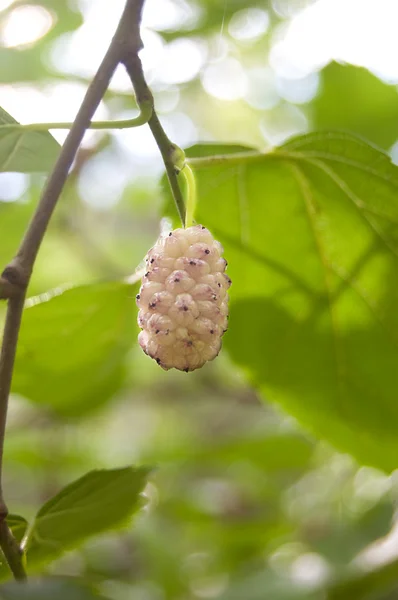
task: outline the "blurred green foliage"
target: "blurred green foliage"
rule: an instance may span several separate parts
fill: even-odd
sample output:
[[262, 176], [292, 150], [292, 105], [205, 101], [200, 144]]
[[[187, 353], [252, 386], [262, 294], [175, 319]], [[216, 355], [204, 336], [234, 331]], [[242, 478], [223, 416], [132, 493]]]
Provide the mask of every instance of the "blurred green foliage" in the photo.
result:
[[53, 25], [51, 29], [45, 36], [40, 38], [33, 46], [23, 47], [0, 48], [1, 57], [0, 66], [0, 82], [11, 84], [22, 81], [34, 81], [47, 76], [51, 70], [46, 59], [46, 55], [54, 41], [60, 36], [77, 29], [83, 22], [82, 15], [74, 3], [67, 0], [34, 0], [34, 2], [12, 2], [10, 8], [7, 7], [0, 12], [0, 23], [5, 22], [9, 14], [15, 6], [39, 6], [49, 11], [52, 16]]
[[98, 594], [93, 592], [90, 588], [75, 581], [61, 580], [55, 581], [46, 581], [38, 583], [29, 583], [23, 586], [19, 584], [8, 584], [2, 587], [0, 596], [1, 600], [52, 600], [57, 597], [60, 600], [67, 600], [71, 598], [75, 600], [90, 600], [99, 599], [106, 600], [103, 596], [99, 596]]
[[126, 283], [116, 282], [77, 287], [67, 290], [57, 290], [30, 300], [30, 308], [26, 310], [24, 324], [18, 347], [16, 374], [13, 384], [14, 391], [23, 395], [55, 412], [70, 416], [74, 414], [81, 416], [84, 412], [105, 402], [123, 386], [124, 376], [123, 361], [131, 346], [131, 339], [136, 336], [137, 324], [131, 309], [131, 304], [137, 288]]
[[[351, 135], [355, 134], [388, 150], [397, 139], [396, 88], [357, 66], [329, 63], [316, 77], [320, 83], [301, 97], [286, 93], [285, 82], [271, 59], [272, 49], [292, 15], [310, 2], [244, 2], [240, 0], [175, 0], [165, 8], [190, 17], [145, 33], [166, 52], [179, 40], [195, 45], [200, 66], [189, 74], [179, 72], [180, 62], [156, 69], [148, 61], [146, 69], [161, 119], [175, 143], [190, 147], [187, 155], [197, 157], [265, 150], [273, 141], [281, 147], [260, 157], [197, 165], [199, 200], [196, 215], [224, 244], [232, 279], [230, 327], [219, 359], [193, 374], [163, 372], [136, 347], [135, 285], [126, 283], [159, 233], [159, 216], [176, 217], [160, 182], [161, 164], [142, 130], [96, 134], [86, 137], [38, 258], [20, 337], [5, 451], [5, 491], [12, 513], [7, 520], [18, 540], [28, 534], [28, 566], [43, 576], [24, 587], [10, 583], [0, 586], [1, 600], [67, 599], [152, 600], [262, 600], [389, 599], [398, 593], [397, 565], [387, 547], [396, 534], [395, 513], [398, 490], [394, 471], [396, 464], [396, 411], [397, 170], [384, 153]], [[45, 96], [69, 81], [60, 120], [76, 85], [88, 84], [81, 68], [83, 53], [70, 71], [56, 60], [77, 44], [81, 24], [89, 22], [93, 1], [17, 0], [0, 6], [0, 33], [15, 9], [31, 6], [47, 10], [52, 22], [47, 34], [26, 45], [0, 47], [0, 87], [6, 102], [0, 120], [37, 121], [29, 105], [36, 92]], [[0, 163], [8, 173], [0, 175], [0, 259], [5, 265], [15, 253], [59, 148], [50, 134], [0, 129]], [[109, 118], [124, 118], [135, 110], [131, 92], [117, 76], [102, 107]], [[246, 80], [246, 92], [226, 99], [211, 90], [226, 72], [225, 85]], [[280, 145], [295, 133], [332, 128], [348, 130], [351, 134], [310, 134]], [[138, 498], [148, 472], [132, 464], [155, 465], [142, 499]], [[110, 533], [141, 507], [138, 516], [120, 532]], [[307, 86], [305, 79], [288, 82], [292, 90]], [[249, 36], [253, 22], [266, 24]], [[87, 55], [97, 40], [86, 40]], [[0, 577], [10, 576], [3, 562]]]
[[359, 135], [383, 148], [388, 149], [396, 142], [398, 135], [398, 96], [396, 86], [384, 82], [364, 68], [341, 64], [331, 63], [321, 72], [320, 85], [320, 91], [312, 103], [309, 110], [312, 117], [312, 124], [315, 129], [342, 129], [354, 131]]

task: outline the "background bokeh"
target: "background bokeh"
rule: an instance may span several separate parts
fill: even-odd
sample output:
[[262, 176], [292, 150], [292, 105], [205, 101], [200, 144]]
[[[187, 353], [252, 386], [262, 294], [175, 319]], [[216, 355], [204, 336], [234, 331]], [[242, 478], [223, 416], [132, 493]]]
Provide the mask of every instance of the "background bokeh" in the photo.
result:
[[[84, 402], [74, 403], [74, 377], [63, 378], [59, 390], [45, 382], [40, 398], [12, 396], [5, 458], [7, 499], [12, 511], [32, 517], [40, 504], [66, 483], [92, 468], [148, 463], [157, 467], [146, 492], [147, 504], [131, 529], [96, 539], [50, 566], [50, 574], [81, 576], [113, 600], [184, 600], [200, 598], [255, 600], [322, 599], [335, 592], [337, 598], [394, 598], [398, 590], [384, 566], [398, 556], [398, 529], [394, 526], [398, 486], [397, 478], [358, 464], [302, 430], [292, 418], [260, 398], [224, 354], [195, 374], [163, 372], [138, 349], [132, 337], [127, 363], [110, 391], [98, 389]], [[299, 133], [328, 128], [350, 129], [398, 158], [397, 36], [398, 6], [395, 0], [147, 0], [143, 17], [143, 63], [160, 118], [170, 138], [184, 148], [201, 141], [232, 142], [266, 149]], [[162, 199], [160, 154], [146, 127], [112, 133], [88, 132], [40, 253], [29, 293], [31, 297], [58, 286], [118, 279], [133, 273], [158, 235]], [[112, 35], [123, 6], [123, 0], [0, 0], [0, 106], [22, 123], [72, 120]], [[9, 173], [0, 174], [0, 264], [5, 264], [14, 253], [43, 186], [44, 176]], [[95, 118], [127, 118], [137, 113], [128, 77], [119, 69]], [[66, 133], [57, 131], [53, 136], [62, 143]], [[132, 295], [131, 312], [137, 311]]]

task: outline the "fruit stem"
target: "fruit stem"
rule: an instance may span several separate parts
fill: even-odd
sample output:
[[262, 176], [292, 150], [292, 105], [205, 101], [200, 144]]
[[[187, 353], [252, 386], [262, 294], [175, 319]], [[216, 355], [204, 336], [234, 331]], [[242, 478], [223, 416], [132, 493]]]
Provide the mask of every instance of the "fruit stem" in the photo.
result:
[[192, 170], [188, 164], [185, 164], [181, 172], [184, 176], [186, 184], [187, 193], [186, 194], [185, 228], [193, 226], [193, 219], [196, 206], [197, 197], [196, 192], [196, 183], [195, 176]]

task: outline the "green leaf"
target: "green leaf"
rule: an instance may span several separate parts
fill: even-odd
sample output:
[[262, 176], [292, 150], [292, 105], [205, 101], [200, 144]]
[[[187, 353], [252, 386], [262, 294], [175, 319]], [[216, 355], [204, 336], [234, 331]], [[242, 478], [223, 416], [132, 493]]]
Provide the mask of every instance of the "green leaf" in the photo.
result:
[[[18, 122], [2, 108], [0, 108], [0, 172], [19, 172], [28, 173], [49, 171], [57, 158], [60, 148], [58, 142], [47, 132], [38, 132], [26, 130], [18, 127]], [[15, 123], [15, 127], [7, 127]]]
[[47, 580], [28, 582], [23, 584], [17, 583], [12, 583], [0, 586], [0, 600], [73, 600], [106, 600], [104, 596], [98, 594], [92, 590], [86, 585], [75, 580], [45, 579]]
[[[309, 112], [314, 130], [337, 128], [354, 131], [384, 148], [388, 148], [398, 139], [398, 95], [396, 86], [386, 84], [366, 69], [361, 67], [332, 63], [320, 72], [320, 91], [309, 106]], [[344, 102], [340, 101], [344, 96]]]
[[51, 560], [71, 549], [78, 547], [83, 541], [90, 537], [121, 526], [140, 508], [140, 494], [145, 486], [149, 469], [144, 467], [140, 468], [128, 467], [119, 469], [91, 471], [81, 478], [70, 484], [50, 500], [39, 510], [29, 534], [26, 546], [28, 567]]
[[[209, 142], [205, 144], [198, 144], [191, 147], [185, 151], [186, 156], [198, 158], [209, 157], [220, 155], [244, 153], [245, 152], [252, 152], [252, 148], [247, 146], [234, 144], [225, 145], [218, 143]], [[161, 187], [165, 201], [163, 207], [163, 213], [170, 218], [174, 227], [176, 228], [181, 226], [181, 222], [179, 214], [170, 192], [169, 182], [166, 174], [164, 174], [161, 180]], [[180, 173], [180, 178], [179, 182], [183, 190], [184, 197], [186, 197], [187, 191], [185, 178]]]
[[251, 381], [260, 388], [267, 399], [279, 403], [311, 430], [344, 451], [350, 452], [362, 462], [390, 471], [398, 466], [398, 405], [396, 398], [398, 381], [398, 170], [383, 153], [359, 140], [344, 134], [326, 133], [299, 137], [271, 153], [261, 155], [254, 153], [196, 164], [199, 198], [197, 221], [206, 225], [224, 245], [232, 280], [230, 328], [224, 342], [234, 362], [242, 367]]
[[134, 287], [124, 282], [110, 282], [77, 287], [62, 292], [58, 290], [31, 300], [24, 314], [17, 356], [13, 390], [35, 402], [49, 407], [60, 414], [69, 415], [78, 415], [105, 402], [123, 385], [125, 374], [125, 359], [128, 351], [134, 342], [136, 334], [136, 311], [134, 299]]

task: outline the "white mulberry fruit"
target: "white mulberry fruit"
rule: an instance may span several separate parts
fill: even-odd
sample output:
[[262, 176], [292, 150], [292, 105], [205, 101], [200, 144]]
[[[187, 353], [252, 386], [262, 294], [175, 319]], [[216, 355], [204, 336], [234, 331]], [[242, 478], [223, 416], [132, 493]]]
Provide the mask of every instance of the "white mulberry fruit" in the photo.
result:
[[220, 243], [215, 240], [208, 229], [199, 224], [185, 229], [177, 229], [165, 236], [160, 237], [156, 244], [148, 253], [146, 260], [147, 267], [137, 299], [139, 309], [138, 322], [142, 330], [139, 335], [139, 342], [145, 353], [155, 360], [165, 370], [172, 368], [188, 372], [199, 368], [217, 356], [221, 347], [221, 338], [227, 328], [228, 310], [228, 296], [227, 291], [231, 284], [231, 279], [224, 273], [227, 263], [222, 256], [223, 249]]

